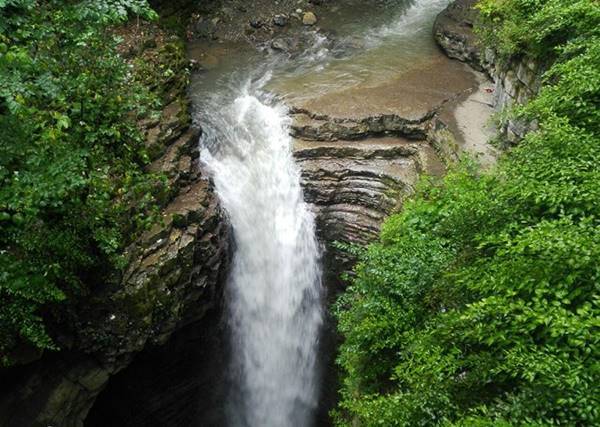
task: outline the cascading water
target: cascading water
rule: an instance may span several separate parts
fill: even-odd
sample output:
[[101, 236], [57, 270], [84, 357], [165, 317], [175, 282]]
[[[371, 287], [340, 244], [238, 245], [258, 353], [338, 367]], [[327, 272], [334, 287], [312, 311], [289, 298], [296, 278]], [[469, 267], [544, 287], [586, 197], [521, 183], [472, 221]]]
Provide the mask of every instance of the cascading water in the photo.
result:
[[[223, 88], [223, 80], [204, 80], [205, 97], [197, 101], [202, 110], [197, 118], [204, 130], [201, 159], [212, 175], [218, 195], [230, 218], [236, 245], [226, 300], [232, 347], [231, 393], [228, 402], [228, 425], [239, 427], [303, 427], [312, 425], [318, 399], [319, 378], [317, 362], [319, 335], [323, 322], [319, 250], [315, 235], [314, 217], [303, 200], [299, 170], [293, 161], [289, 131], [290, 123], [285, 106], [264, 90], [265, 86], [287, 98], [310, 87], [310, 93], [340, 89], [353, 84], [362, 84], [364, 68], [373, 71], [369, 58], [381, 58], [390, 46], [411, 45], [412, 38], [417, 38], [433, 52], [437, 52], [426, 25], [448, 0], [407, 0], [395, 17], [372, 28], [357, 22], [358, 30], [350, 33], [362, 35], [363, 49], [348, 49], [349, 57], [339, 53], [341, 48], [317, 31], [306, 30], [301, 37], [308, 40], [305, 51], [296, 57], [276, 54], [266, 49], [267, 58], [244, 66], [255, 75], [265, 69], [274, 71], [274, 79], [268, 71], [261, 79], [230, 85], [223, 90], [215, 90], [215, 86]], [[397, 75], [397, 60], [390, 62], [381, 59], [377, 74], [384, 68]], [[349, 40], [341, 39], [337, 45], [350, 46]], [[415, 56], [425, 58], [420, 45]], [[233, 82], [236, 71], [225, 78]], [[321, 86], [317, 74], [322, 75], [325, 80]], [[428, 36], [413, 36], [425, 31]]]
[[228, 416], [230, 425], [256, 427], [309, 426], [318, 400], [316, 357], [319, 331], [322, 324], [319, 248], [315, 235], [314, 217], [303, 200], [299, 171], [292, 158], [287, 109], [260, 91], [267, 78], [258, 82], [245, 84], [232, 99], [224, 101], [222, 96], [210, 105], [213, 112], [203, 114], [204, 137], [202, 143], [201, 158], [212, 174], [217, 192], [229, 216], [234, 234], [236, 248], [229, 283], [227, 302], [232, 338], [234, 394]]
[[[195, 105], [196, 123], [204, 129], [201, 159], [211, 172], [222, 204], [228, 211], [235, 237], [236, 249], [227, 294], [227, 310], [232, 338], [232, 393], [227, 397], [222, 394], [230, 378], [223, 378], [226, 349], [222, 345], [212, 318], [205, 320], [210, 326], [190, 326], [211, 329], [208, 337], [196, 330], [192, 341], [176, 339], [177, 358], [169, 347], [159, 358], [152, 350], [152, 359], [120, 373], [121, 378], [101, 394], [102, 404], [94, 407], [91, 425], [145, 426], [149, 424], [181, 427], [215, 426], [256, 427], [307, 427], [315, 424], [328, 425], [327, 412], [335, 403], [337, 387], [332, 358], [334, 336], [327, 324], [323, 328], [323, 337], [319, 338], [324, 316], [320, 307], [321, 293], [318, 246], [314, 234], [314, 221], [302, 199], [298, 170], [292, 159], [285, 106], [263, 92], [275, 92], [292, 105], [306, 98], [315, 98], [337, 91], [388, 84], [417, 63], [430, 61], [441, 54], [431, 35], [432, 22], [449, 0], [346, 0], [337, 7], [325, 8], [319, 15], [319, 27], [337, 34], [305, 27], [299, 37], [305, 51], [288, 54], [272, 51], [270, 42], [260, 53], [248, 45], [228, 44], [224, 39], [214, 43], [200, 42], [202, 56], [206, 52], [211, 59], [203, 71], [194, 75], [190, 92]], [[273, 70], [273, 78], [223, 87], [241, 73], [256, 75], [265, 69]], [[319, 376], [317, 358], [323, 369], [323, 381]], [[230, 406], [227, 420], [223, 420], [226, 405]], [[212, 58], [219, 59], [218, 66], [211, 66]], [[318, 399], [317, 420], [312, 421]]]

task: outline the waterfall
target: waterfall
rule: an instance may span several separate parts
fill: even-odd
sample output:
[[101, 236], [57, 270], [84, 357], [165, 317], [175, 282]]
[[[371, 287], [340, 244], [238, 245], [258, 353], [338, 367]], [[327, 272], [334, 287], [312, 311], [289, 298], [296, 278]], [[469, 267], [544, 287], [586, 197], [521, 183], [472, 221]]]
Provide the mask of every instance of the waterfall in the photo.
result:
[[227, 91], [235, 95], [219, 94], [212, 102], [208, 101], [202, 117], [205, 134], [202, 141], [201, 159], [212, 175], [217, 193], [231, 221], [235, 242], [232, 270], [229, 279], [226, 302], [232, 338], [232, 352], [233, 392], [228, 417], [230, 425], [249, 427], [309, 427], [318, 398], [316, 357], [319, 331], [323, 321], [319, 257], [319, 248], [316, 240], [314, 218], [303, 199], [299, 170], [293, 160], [288, 118], [286, 108], [261, 90], [269, 75], [257, 82], [248, 82], [234, 90]]

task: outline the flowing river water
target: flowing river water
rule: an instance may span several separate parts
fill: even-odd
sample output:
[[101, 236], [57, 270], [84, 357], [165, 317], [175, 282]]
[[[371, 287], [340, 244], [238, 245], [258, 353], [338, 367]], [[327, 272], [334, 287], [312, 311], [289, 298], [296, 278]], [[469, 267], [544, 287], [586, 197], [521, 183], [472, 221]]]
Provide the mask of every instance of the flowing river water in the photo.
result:
[[315, 230], [315, 217], [303, 199], [299, 167], [294, 162], [287, 105], [307, 98], [384, 82], [439, 54], [430, 35], [434, 16], [447, 4], [446, 0], [407, 0], [374, 5], [370, 2], [351, 1], [323, 16], [320, 25], [336, 29], [335, 44], [314, 30], [305, 29], [309, 48], [295, 57], [273, 52], [248, 52], [248, 48], [230, 47], [220, 59], [219, 66], [197, 76], [191, 90], [197, 106], [196, 120], [204, 132], [200, 142], [201, 160], [211, 175], [218, 195], [230, 219], [234, 237], [234, 256], [226, 294], [226, 310], [232, 357], [229, 365], [231, 387], [227, 397], [227, 424], [236, 427], [301, 427], [313, 425], [319, 400], [320, 380], [319, 351], [324, 319], [324, 294], [321, 281], [320, 249]]

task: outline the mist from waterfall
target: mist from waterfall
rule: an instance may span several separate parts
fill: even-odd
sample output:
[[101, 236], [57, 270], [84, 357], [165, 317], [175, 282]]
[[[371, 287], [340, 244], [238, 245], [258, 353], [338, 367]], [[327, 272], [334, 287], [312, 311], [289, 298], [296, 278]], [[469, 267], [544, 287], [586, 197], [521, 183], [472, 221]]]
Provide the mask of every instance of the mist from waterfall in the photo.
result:
[[228, 425], [243, 427], [303, 427], [311, 425], [318, 398], [317, 350], [319, 333], [322, 323], [320, 253], [316, 238], [314, 217], [303, 200], [299, 170], [293, 161], [287, 109], [261, 90], [268, 78], [268, 74], [259, 81], [248, 81], [205, 103], [203, 118], [204, 135], [201, 144], [201, 159], [211, 173], [219, 197], [229, 216], [235, 241], [235, 249], [226, 298], [228, 318], [232, 341], [232, 390], [228, 414]]

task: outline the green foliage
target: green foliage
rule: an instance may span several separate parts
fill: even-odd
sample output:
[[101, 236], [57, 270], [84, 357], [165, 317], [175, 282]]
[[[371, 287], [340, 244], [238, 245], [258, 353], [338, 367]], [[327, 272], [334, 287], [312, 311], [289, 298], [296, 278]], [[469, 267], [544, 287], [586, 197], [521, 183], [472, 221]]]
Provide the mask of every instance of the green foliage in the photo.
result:
[[540, 130], [530, 134], [503, 158], [495, 171], [479, 175], [468, 162], [457, 166], [440, 185], [426, 184], [402, 212], [387, 219], [379, 242], [362, 251], [351, 286], [335, 307], [344, 341], [338, 361], [343, 371], [342, 400], [334, 415], [338, 425], [397, 426], [442, 425], [471, 426], [544, 425], [599, 425], [600, 421], [600, 172], [600, 56], [598, 3], [594, 1], [484, 0], [480, 4], [486, 26], [481, 31], [503, 54], [536, 56], [550, 51], [555, 61], [545, 76], [545, 84], [537, 97], [517, 113], [538, 121]]
[[152, 194], [160, 183], [160, 178], [143, 172], [147, 159], [142, 139], [135, 122], [135, 111], [150, 101], [148, 92], [135, 81], [130, 68], [116, 52], [117, 40], [107, 31], [107, 27], [125, 21], [131, 12], [152, 19], [155, 15], [142, 0], [81, 1], [77, 2], [18, 0], [0, 0], [0, 199], [0, 353], [3, 363], [9, 363], [9, 351], [21, 343], [29, 343], [41, 348], [56, 348], [44, 325], [54, 306], [68, 298], [84, 294], [90, 286], [102, 285], [108, 278], [109, 273], [122, 264], [121, 254], [124, 246], [154, 220], [156, 209]]
[[600, 6], [593, 0], [576, 0], [568, 2], [563, 0], [481, 0], [477, 5], [482, 21], [477, 33], [483, 38], [485, 45], [492, 46], [497, 53], [504, 57], [517, 54], [544, 60], [549, 60], [569, 42], [588, 39], [592, 35], [598, 35], [600, 31], [597, 24], [600, 17]]

